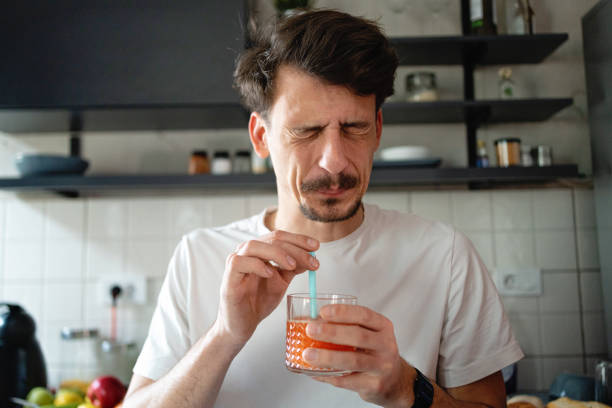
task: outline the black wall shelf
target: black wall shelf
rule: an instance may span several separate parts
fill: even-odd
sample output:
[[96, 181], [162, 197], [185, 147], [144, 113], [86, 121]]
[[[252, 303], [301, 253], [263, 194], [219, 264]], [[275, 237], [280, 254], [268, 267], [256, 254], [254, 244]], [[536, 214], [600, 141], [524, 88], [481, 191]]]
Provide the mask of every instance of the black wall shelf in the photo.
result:
[[[91, 176], [57, 176], [10, 178], [0, 179], [0, 189], [19, 191], [43, 190], [84, 194], [117, 190], [153, 189], [174, 190], [275, 190], [275, 177], [271, 172], [261, 175], [244, 174], [228, 175], [99, 175]], [[580, 178], [576, 165], [557, 165], [548, 167], [475, 168], [377, 168], [373, 170], [370, 182], [370, 187], [406, 186], [422, 184], [504, 183], [545, 182], [563, 178]]]
[[385, 124], [449, 123], [462, 123], [472, 119], [476, 120], [478, 124], [514, 122], [530, 122], [547, 120], [559, 111], [572, 104], [572, 98], [544, 98], [540, 99], [487, 100], [457, 101], [413, 102], [393, 102], [385, 104], [383, 108], [383, 119]]
[[480, 36], [441, 36], [419, 37], [401, 37], [391, 38], [392, 44], [395, 48], [400, 58], [400, 65], [459, 65], [468, 60], [477, 65], [524, 64], [533, 64], [540, 63], [568, 39], [568, 35], [564, 33], [552, 33], [548, 34]]

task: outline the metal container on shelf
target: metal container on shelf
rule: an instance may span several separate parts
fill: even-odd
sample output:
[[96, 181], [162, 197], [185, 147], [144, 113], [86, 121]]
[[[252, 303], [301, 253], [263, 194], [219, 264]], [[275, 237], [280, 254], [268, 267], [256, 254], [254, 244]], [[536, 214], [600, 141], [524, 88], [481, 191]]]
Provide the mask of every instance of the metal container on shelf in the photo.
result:
[[88, 381], [93, 379], [99, 374], [97, 360], [97, 350], [99, 338], [99, 330], [96, 328], [77, 328], [63, 327], [60, 333], [61, 342], [60, 349], [60, 366], [59, 381], [77, 379]]
[[108, 339], [102, 339], [97, 348], [97, 359], [100, 370], [105, 375], [112, 375], [116, 377], [125, 384], [129, 383], [132, 375], [132, 369], [138, 357], [139, 350], [135, 342], [124, 342]]
[[521, 141], [519, 138], [502, 138], [504, 139], [499, 139], [494, 142], [496, 150], [498, 165], [500, 167], [521, 166], [521, 151], [520, 147]]

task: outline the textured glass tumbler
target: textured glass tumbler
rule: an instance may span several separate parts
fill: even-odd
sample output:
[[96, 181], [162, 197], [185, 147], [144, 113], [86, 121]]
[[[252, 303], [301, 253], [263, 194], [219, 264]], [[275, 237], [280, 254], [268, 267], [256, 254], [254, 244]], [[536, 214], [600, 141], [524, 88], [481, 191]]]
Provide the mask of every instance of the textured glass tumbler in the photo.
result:
[[[318, 294], [313, 300], [307, 292], [287, 295], [286, 351], [286, 367], [291, 371], [313, 376], [338, 376], [350, 373], [351, 371], [329, 368], [314, 367], [303, 360], [302, 353], [307, 348], [318, 348], [342, 351], [355, 351], [356, 347], [330, 343], [314, 340], [306, 335], [306, 326], [309, 322], [319, 320], [319, 311], [322, 306], [330, 304], [345, 304], [356, 305], [358, 300], [355, 296], [336, 294]], [[314, 311], [316, 318], [311, 317]]]

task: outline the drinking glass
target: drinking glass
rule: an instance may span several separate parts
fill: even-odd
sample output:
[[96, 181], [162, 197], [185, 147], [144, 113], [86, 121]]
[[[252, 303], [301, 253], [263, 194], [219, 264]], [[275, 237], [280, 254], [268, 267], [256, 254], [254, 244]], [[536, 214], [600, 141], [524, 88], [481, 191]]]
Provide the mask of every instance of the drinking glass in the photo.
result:
[[317, 367], [311, 365], [303, 360], [302, 353], [307, 348], [317, 348], [341, 351], [355, 351], [356, 347], [336, 344], [315, 340], [306, 335], [306, 325], [310, 322], [320, 320], [319, 311], [322, 306], [330, 304], [342, 304], [357, 305], [357, 300], [356, 296], [337, 294], [318, 294], [313, 298], [307, 293], [288, 294], [287, 302], [286, 345], [286, 366], [290, 371], [313, 376], [340, 376], [350, 373], [350, 371], [340, 369]]

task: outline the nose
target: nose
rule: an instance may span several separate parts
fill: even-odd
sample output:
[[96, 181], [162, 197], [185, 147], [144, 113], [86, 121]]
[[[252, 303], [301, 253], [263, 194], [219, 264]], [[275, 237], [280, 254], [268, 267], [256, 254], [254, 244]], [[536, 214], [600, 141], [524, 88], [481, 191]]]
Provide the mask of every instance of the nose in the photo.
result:
[[348, 165], [348, 161], [344, 149], [343, 141], [341, 132], [338, 130], [330, 130], [323, 136], [323, 145], [321, 154], [318, 165], [331, 174], [338, 174], [344, 170]]

